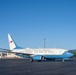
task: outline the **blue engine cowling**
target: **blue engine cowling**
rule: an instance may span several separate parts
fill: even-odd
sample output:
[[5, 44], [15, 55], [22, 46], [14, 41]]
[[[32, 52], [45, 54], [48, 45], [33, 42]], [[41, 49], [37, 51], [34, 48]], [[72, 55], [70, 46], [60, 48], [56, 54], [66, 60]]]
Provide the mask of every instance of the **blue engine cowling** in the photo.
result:
[[36, 55], [31, 58], [34, 60], [39, 60], [37, 61], [42, 60], [42, 56], [40, 55]]

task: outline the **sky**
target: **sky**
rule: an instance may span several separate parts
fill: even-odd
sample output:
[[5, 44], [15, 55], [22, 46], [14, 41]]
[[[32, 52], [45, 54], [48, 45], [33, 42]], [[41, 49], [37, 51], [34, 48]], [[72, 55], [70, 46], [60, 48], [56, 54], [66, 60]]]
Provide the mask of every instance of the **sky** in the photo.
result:
[[43, 48], [44, 46], [44, 37], [45, 39], [45, 47], [48, 48], [57, 48], [72, 49], [76, 49], [76, 0], [0, 0], [0, 47], [3, 48], [8, 48], [9, 50], [8, 37], [8, 33], [12, 36], [17, 45], [18, 45], [24, 48], [30, 47], [31, 48]]

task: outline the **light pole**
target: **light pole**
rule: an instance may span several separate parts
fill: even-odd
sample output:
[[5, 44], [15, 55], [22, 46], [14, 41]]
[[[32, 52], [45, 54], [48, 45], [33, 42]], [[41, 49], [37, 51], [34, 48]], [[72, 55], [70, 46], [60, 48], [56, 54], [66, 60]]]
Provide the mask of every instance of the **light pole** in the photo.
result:
[[45, 40], [47, 39], [44, 38], [44, 48], [46, 47], [45, 44], [46, 46]]

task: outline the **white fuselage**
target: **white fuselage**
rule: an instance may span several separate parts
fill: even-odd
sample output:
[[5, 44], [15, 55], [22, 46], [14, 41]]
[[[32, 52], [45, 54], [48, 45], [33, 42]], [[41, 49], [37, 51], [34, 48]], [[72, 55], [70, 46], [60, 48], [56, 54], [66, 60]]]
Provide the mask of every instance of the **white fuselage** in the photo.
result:
[[62, 55], [65, 51], [69, 51], [64, 49], [51, 48], [39, 48], [37, 49], [27, 48], [25, 49], [15, 49], [11, 52], [21, 53], [34, 55]]

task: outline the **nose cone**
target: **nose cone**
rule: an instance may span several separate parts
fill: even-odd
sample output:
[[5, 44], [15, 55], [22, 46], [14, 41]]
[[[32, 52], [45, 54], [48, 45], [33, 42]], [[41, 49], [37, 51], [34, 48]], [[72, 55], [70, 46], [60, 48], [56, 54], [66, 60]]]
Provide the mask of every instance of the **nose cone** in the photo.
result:
[[67, 53], [69, 57], [73, 57], [75, 55], [73, 53], [69, 52]]
[[73, 53], [69, 52], [65, 52], [63, 55], [63, 57], [68, 58], [73, 57], [75, 55]]

